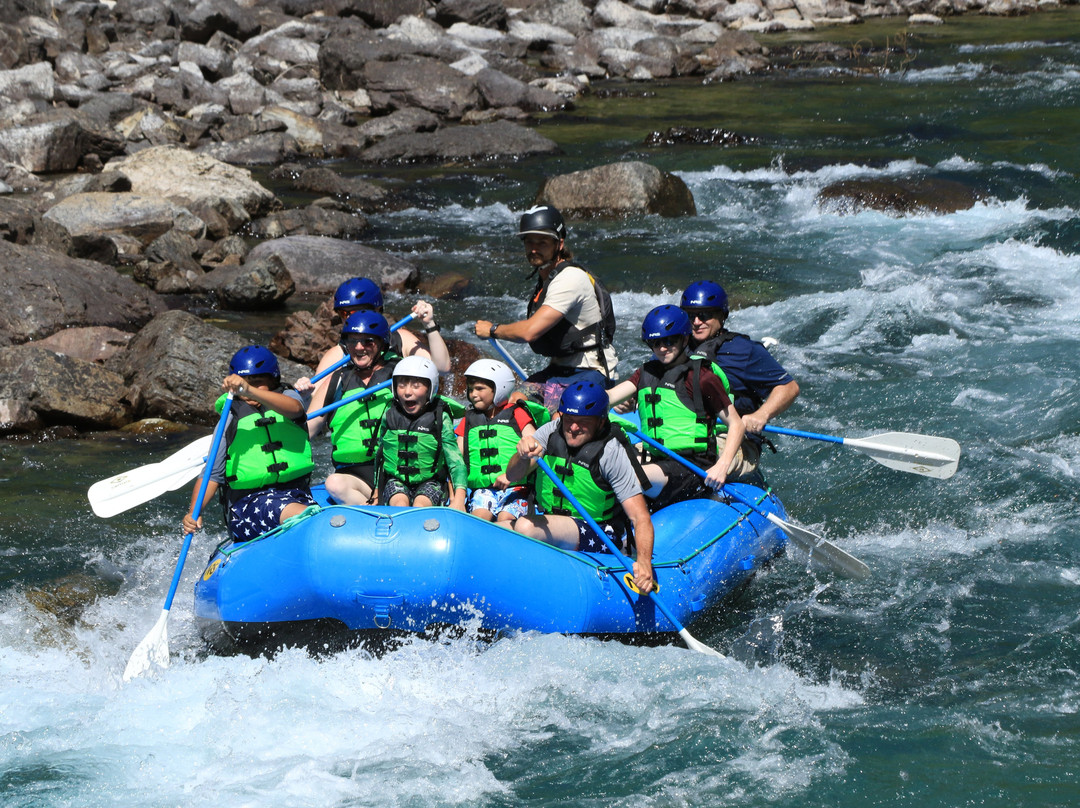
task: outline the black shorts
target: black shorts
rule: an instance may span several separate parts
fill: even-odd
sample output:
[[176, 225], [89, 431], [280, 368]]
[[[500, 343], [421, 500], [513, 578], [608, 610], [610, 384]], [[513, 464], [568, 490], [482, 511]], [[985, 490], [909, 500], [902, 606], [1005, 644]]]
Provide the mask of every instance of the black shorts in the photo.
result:
[[375, 466], [374, 462], [367, 463], [347, 465], [335, 469], [335, 473], [346, 474], [356, 477], [364, 482], [373, 490], [374, 486]]
[[710, 497], [712, 493], [705, 484], [701, 477], [676, 460], [669, 458], [654, 458], [648, 462], [658, 466], [668, 478], [668, 482], [664, 487], [650, 502], [650, 508], [654, 511], [673, 503], [686, 500]]

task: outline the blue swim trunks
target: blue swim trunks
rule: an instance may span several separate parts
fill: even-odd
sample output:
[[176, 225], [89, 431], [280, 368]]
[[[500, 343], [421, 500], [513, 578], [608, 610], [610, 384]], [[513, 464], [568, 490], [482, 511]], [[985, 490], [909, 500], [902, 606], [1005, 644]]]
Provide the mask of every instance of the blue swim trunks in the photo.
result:
[[474, 489], [470, 490], [467, 499], [466, 510], [470, 513], [476, 510], [487, 510], [497, 517], [501, 512], [506, 512], [517, 518], [528, 514], [528, 489], [523, 486], [516, 486], [511, 488], [500, 490], [490, 488]]
[[296, 488], [266, 489], [254, 492], [236, 501], [229, 510], [228, 529], [236, 541], [249, 541], [280, 525], [280, 514], [287, 505], [297, 502], [306, 506], [316, 505], [308, 488]]

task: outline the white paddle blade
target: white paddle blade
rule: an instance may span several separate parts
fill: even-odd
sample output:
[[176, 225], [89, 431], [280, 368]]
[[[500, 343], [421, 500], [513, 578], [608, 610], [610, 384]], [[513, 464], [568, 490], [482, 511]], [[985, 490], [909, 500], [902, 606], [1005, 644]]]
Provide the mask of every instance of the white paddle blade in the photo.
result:
[[169, 612], [166, 608], [162, 613], [151, 630], [136, 647], [129, 660], [123, 674], [123, 680], [126, 682], [143, 674], [155, 665], [164, 668], [169, 666], [169, 655], [167, 631], [167, 621]]
[[843, 445], [872, 457], [876, 462], [893, 469], [935, 478], [946, 479], [954, 475], [957, 470], [961, 451], [959, 443], [952, 439], [911, 433], [892, 432], [861, 439], [844, 438]]
[[130, 470], [93, 484], [87, 493], [91, 507], [97, 516], [107, 518], [149, 501], [171, 490], [175, 490], [196, 477], [203, 469], [205, 457], [209, 450], [212, 436], [205, 436], [181, 449], [160, 462]]
[[687, 629], [683, 628], [679, 632], [680, 635], [688, 649], [722, 659], [727, 658], [722, 653], [699, 641], [691, 635]]
[[822, 537], [806, 529], [785, 521], [773, 514], [767, 514], [767, 518], [783, 530], [795, 546], [810, 557], [812, 561], [843, 577], [861, 580], [871, 577], [871, 569], [863, 562]]

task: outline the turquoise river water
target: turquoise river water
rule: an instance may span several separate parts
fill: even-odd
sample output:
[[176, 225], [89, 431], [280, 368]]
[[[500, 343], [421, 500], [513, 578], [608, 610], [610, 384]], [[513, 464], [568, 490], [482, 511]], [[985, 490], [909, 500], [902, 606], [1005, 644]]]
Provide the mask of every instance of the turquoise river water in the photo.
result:
[[[675, 646], [640, 648], [576, 637], [523, 635], [495, 642], [413, 643], [378, 658], [357, 649], [317, 661], [293, 650], [268, 659], [205, 657], [192, 620], [192, 584], [222, 531], [218, 524], [196, 537], [170, 621], [171, 667], [125, 684], [120, 679], [127, 657], [157, 619], [181, 541], [179, 522], [188, 495], [178, 492], [106, 521], [93, 517], [84, 494], [91, 482], [159, 458], [197, 433], [172, 440], [114, 435], [41, 444], [0, 443], [0, 802], [5, 806], [694, 806], [1071, 806], [1080, 802], [1080, 520], [1077, 508], [1080, 441], [1080, 12], [1074, 9], [1017, 20], [956, 20], [904, 40], [886, 26], [850, 28], [851, 44], [891, 35], [895, 56], [883, 70], [869, 56], [852, 70], [808, 60], [791, 71], [720, 85], [625, 86], [540, 124], [566, 154], [512, 165], [386, 171], [368, 176], [397, 184], [412, 202], [404, 211], [374, 216], [371, 243], [413, 260], [427, 272], [458, 271], [472, 277], [472, 296], [436, 307], [447, 330], [467, 339], [472, 318], [518, 318], [530, 283], [512, 230], [543, 176], [623, 159], [644, 159], [681, 176], [696, 196], [696, 217], [572, 223], [573, 249], [614, 288], [623, 372], [645, 358], [637, 333], [642, 315], [700, 277], [721, 280], [736, 304], [733, 328], [779, 341], [774, 353], [801, 382], [803, 394], [781, 425], [850, 438], [900, 430], [952, 437], [964, 448], [958, 474], [942, 481], [890, 470], [864, 456], [815, 441], [781, 438], [766, 467], [791, 516], [869, 563], [874, 576], [866, 581], [839, 580], [786, 557], [758, 576], [741, 599], [693, 626], [694, 634], [728, 654], [720, 661]], [[841, 214], [816, 200], [832, 181], [859, 178], [956, 180], [978, 190], [980, 202], [955, 214]], [[645, 134], [674, 125], [724, 127], [752, 139], [740, 147], [645, 147]], [[277, 326], [265, 316], [231, 323], [257, 340]]]

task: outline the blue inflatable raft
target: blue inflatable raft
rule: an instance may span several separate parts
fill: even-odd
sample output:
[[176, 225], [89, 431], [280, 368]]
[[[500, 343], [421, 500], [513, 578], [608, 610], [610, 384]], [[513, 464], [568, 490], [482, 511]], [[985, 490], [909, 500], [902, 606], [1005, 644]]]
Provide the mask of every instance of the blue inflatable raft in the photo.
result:
[[[263, 649], [299, 644], [317, 648], [328, 637], [336, 643], [362, 632], [428, 634], [451, 625], [497, 635], [519, 631], [620, 636], [643, 641], [676, 631], [648, 597], [631, 592], [622, 583], [627, 573], [610, 554], [565, 551], [448, 508], [401, 508], [330, 505], [311, 509], [263, 537], [244, 544], [226, 542], [215, 550], [195, 588], [195, 614], [205, 639], [217, 651]], [[655, 514], [654, 570], [664, 601], [685, 626], [746, 582], [761, 565], [784, 550], [786, 536], [766, 518], [737, 503], [695, 500], [667, 506]], [[733, 485], [762, 511], [786, 517], [779, 499], [757, 487]]]

